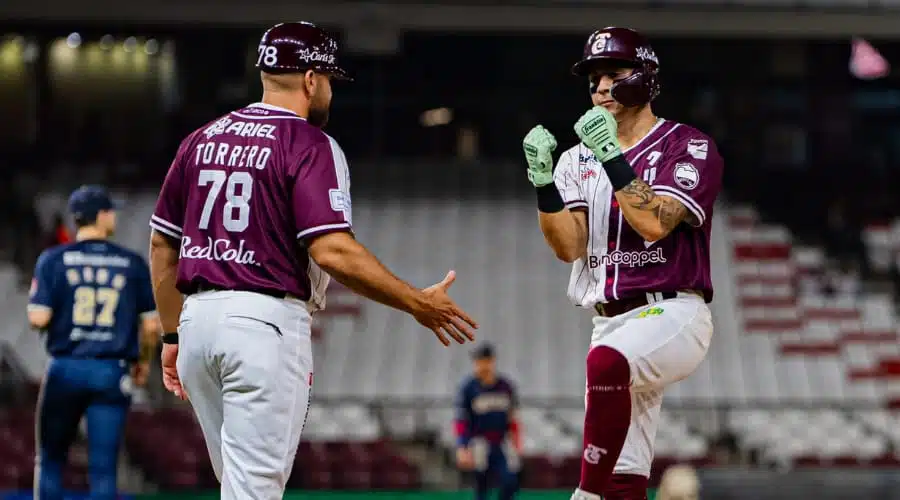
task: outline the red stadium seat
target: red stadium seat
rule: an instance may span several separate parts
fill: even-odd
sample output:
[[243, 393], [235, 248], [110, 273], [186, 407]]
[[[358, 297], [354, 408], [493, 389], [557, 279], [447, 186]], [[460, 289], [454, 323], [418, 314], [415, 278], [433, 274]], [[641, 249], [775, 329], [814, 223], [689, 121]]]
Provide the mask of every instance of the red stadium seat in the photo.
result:
[[325, 490], [332, 489], [333, 485], [331, 471], [328, 469], [311, 469], [313, 470], [304, 471], [303, 476], [303, 483], [306, 488], [314, 490]]
[[25, 475], [21, 469], [13, 463], [4, 461], [2, 467], [0, 467], [0, 489], [5, 490], [13, 490], [21, 487], [22, 480]]
[[[125, 443], [132, 462], [141, 467], [149, 480], [156, 482], [166, 489], [190, 490], [199, 488], [216, 489], [218, 485], [210, 463], [205, 442], [198, 426], [190, 412], [179, 408], [154, 411], [136, 410], [129, 415], [126, 430]], [[403, 457], [394, 453], [388, 441], [354, 442], [341, 441], [325, 442], [301, 441], [288, 484], [290, 488], [315, 489], [345, 489], [361, 491], [372, 489], [408, 489], [420, 486], [419, 471]], [[2, 459], [2, 442], [0, 442], [0, 459]]]
[[196, 471], [186, 470], [184, 471], [173, 471], [169, 474], [164, 483], [169, 489], [179, 491], [185, 491], [196, 490], [200, 488], [200, 482]]
[[418, 472], [415, 468], [407, 464], [396, 468], [389, 468], [383, 470], [375, 476], [375, 480], [373, 486], [378, 489], [391, 490], [399, 490], [414, 489], [420, 487], [421, 483]]
[[332, 468], [332, 476], [338, 478], [337, 482], [340, 489], [357, 490], [367, 490], [371, 488], [373, 476], [370, 464], [348, 463], [342, 467], [337, 469]]

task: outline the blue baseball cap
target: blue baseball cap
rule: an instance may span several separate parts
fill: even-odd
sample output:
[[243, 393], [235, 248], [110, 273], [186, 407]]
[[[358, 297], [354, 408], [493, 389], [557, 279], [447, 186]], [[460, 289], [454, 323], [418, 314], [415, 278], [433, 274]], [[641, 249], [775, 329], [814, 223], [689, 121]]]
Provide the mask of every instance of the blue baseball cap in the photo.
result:
[[90, 222], [96, 219], [98, 212], [105, 210], [115, 210], [118, 206], [103, 186], [95, 185], [84, 185], [73, 191], [68, 200], [68, 209], [75, 219], [85, 222]]

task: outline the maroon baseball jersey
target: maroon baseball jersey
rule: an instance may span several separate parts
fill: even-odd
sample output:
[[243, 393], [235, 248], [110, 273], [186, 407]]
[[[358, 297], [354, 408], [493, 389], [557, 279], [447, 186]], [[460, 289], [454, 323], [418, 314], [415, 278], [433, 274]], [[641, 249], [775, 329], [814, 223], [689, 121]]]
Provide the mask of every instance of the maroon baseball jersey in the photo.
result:
[[349, 169], [344, 154], [336, 141], [289, 110], [258, 103], [230, 113], [189, 135], [182, 143], [168, 172], [150, 223], [154, 230], [180, 241], [177, 287], [183, 294], [197, 292], [198, 287], [291, 294], [321, 309], [329, 277], [310, 258], [302, 243], [312, 237], [334, 231], [352, 231]]
[[645, 241], [625, 220], [603, 168], [588, 148], [580, 144], [562, 153], [554, 173], [555, 182], [568, 209], [588, 211], [589, 233], [587, 255], [574, 263], [568, 290], [569, 297], [577, 306], [590, 307], [599, 302], [629, 298], [648, 293], [670, 292], [686, 289], [702, 290], [708, 303], [713, 294], [710, 272], [710, 230], [714, 203], [722, 185], [723, 162], [714, 142], [709, 136], [690, 126], [661, 119], [640, 142], [623, 152], [639, 177], [651, 186], [656, 194], [671, 197], [681, 202], [699, 222], [695, 227], [684, 221], [663, 239], [652, 244]]

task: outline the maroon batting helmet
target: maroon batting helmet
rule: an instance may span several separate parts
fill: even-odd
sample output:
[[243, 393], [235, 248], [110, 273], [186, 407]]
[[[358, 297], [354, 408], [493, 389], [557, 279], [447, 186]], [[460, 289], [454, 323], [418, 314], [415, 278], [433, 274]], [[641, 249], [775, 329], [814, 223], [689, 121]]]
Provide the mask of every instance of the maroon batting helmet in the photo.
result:
[[275, 25], [264, 33], [258, 47], [259, 54], [256, 65], [263, 72], [279, 74], [304, 72], [310, 70], [330, 74], [339, 79], [352, 80], [346, 71], [337, 62], [338, 45], [336, 40], [321, 28], [309, 22], [292, 22]]
[[582, 60], [572, 66], [572, 73], [579, 76], [587, 76], [599, 61], [612, 61], [624, 63], [635, 68], [631, 75], [614, 83], [610, 90], [611, 97], [622, 105], [629, 107], [647, 104], [654, 100], [660, 92], [660, 86], [658, 78], [659, 66], [658, 58], [646, 38], [638, 32], [626, 28], [608, 27], [591, 34], [584, 47]]

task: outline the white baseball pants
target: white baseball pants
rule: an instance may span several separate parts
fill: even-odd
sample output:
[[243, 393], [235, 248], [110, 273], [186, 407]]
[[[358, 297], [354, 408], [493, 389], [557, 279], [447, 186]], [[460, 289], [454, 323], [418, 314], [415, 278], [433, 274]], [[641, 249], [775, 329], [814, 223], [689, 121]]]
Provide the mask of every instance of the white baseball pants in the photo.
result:
[[700, 365], [708, 350], [713, 332], [711, 312], [701, 297], [689, 293], [679, 292], [677, 297], [648, 305], [611, 318], [595, 316], [590, 348], [602, 345], [608, 346], [618, 351], [630, 361], [632, 405], [631, 422], [623, 449], [614, 468], [614, 473], [640, 475], [649, 477], [654, 453], [654, 444], [662, 402], [664, 388], [687, 377]]
[[221, 499], [226, 500], [282, 500], [308, 410], [313, 368], [311, 341], [311, 317], [305, 304], [295, 299], [280, 299], [250, 292], [226, 291], [211, 291], [188, 296], [179, 323], [179, 350], [177, 365], [180, 379], [201, 426], [215, 473], [221, 484]]

